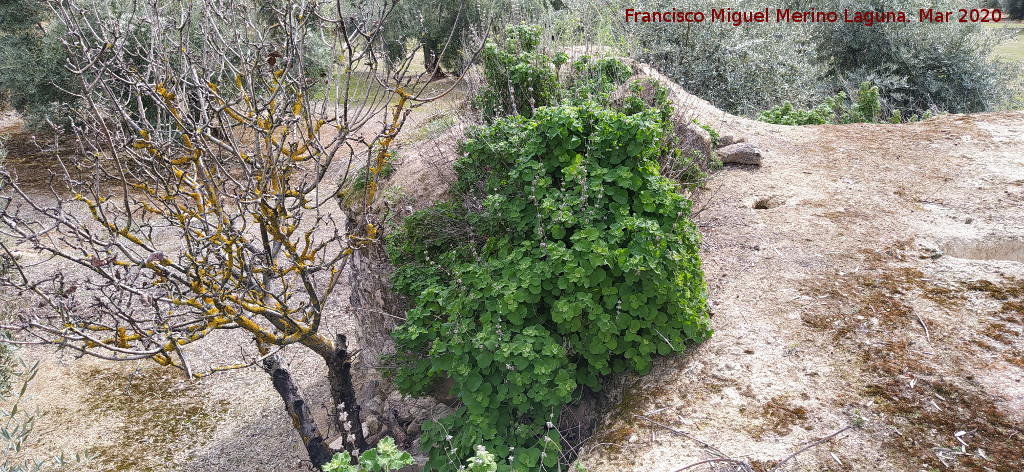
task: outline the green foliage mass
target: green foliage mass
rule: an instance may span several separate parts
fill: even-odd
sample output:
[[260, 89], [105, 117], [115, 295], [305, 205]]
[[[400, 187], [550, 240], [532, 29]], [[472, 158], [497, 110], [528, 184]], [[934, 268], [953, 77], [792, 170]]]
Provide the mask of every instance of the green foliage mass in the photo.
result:
[[[879, 123], [885, 121], [895, 124], [905, 120], [899, 109], [894, 109], [886, 120], [882, 115], [878, 87], [872, 85], [868, 82], [863, 82], [851, 101], [843, 91], [813, 109], [797, 108], [787, 101], [768, 110], [762, 111], [758, 116], [758, 120], [770, 123], [786, 125], [845, 124], [854, 123]], [[918, 114], [912, 114], [906, 121], [914, 122], [919, 120]], [[924, 113], [924, 120], [933, 115], [927, 109]]]
[[[720, 24], [622, 23], [622, 34], [631, 39], [632, 55], [649, 64], [696, 95], [731, 113], [754, 114], [788, 100], [797, 107], [821, 102], [865, 81], [879, 88], [881, 113], [888, 115], [895, 108], [911, 114], [940, 111], [963, 113], [1011, 107], [1013, 94], [1008, 92], [1008, 85], [1016, 82], [1013, 66], [996, 61], [990, 53], [999, 40], [995, 31], [988, 31], [979, 24], [918, 22], [916, 16], [920, 7], [953, 12], [965, 5], [951, 0], [924, 2], [917, 0], [844, 0], [768, 2], [764, 0], [742, 0], [713, 8], [731, 7], [733, 11], [758, 11], [768, 7], [772, 17], [776, 9], [796, 11], [840, 12], [840, 22], [769, 23], [736, 27]], [[689, 10], [710, 11], [706, 3], [693, 0], [642, 0], [623, 2], [609, 10], [619, 14], [628, 7], [642, 11]], [[842, 12], [906, 12], [909, 23], [878, 23], [870, 25], [842, 21]], [[814, 121], [813, 112], [801, 118]]]
[[492, 121], [497, 117], [513, 116], [519, 114], [530, 118], [536, 108], [563, 103], [582, 103], [590, 101], [606, 105], [610, 104], [612, 92], [632, 76], [632, 70], [620, 60], [612, 58], [593, 58], [585, 54], [568, 65], [568, 55], [560, 52], [551, 57], [538, 50], [541, 40], [542, 27], [533, 25], [511, 25], [506, 28], [503, 41], [488, 41], [483, 52], [484, 73], [488, 84], [477, 93], [472, 102], [473, 107], [481, 112], [485, 120]]
[[38, 127], [44, 124], [47, 117], [57, 123], [62, 123], [66, 113], [61, 104], [69, 101], [70, 95], [64, 90], [76, 90], [73, 78], [63, 66], [66, 56], [66, 52], [60, 42], [65, 33], [58, 23], [52, 20], [46, 3], [33, 0], [13, 0], [0, 2], [0, 108], [12, 107], [24, 115], [30, 126]]
[[391, 472], [399, 469], [414, 462], [410, 454], [399, 450], [392, 437], [384, 437], [378, 442], [377, 446], [362, 453], [355, 465], [351, 464], [351, 455], [346, 451], [335, 453], [331, 461], [323, 465], [322, 472]]
[[915, 0], [829, 0], [825, 2], [796, 2], [802, 10], [814, 6], [820, 11], [903, 11], [913, 18], [907, 23], [879, 23], [866, 27], [858, 23], [817, 23], [811, 24], [816, 52], [811, 59], [828, 65], [833, 90], [840, 89], [843, 84], [858, 84], [866, 81], [878, 86], [886, 107], [922, 114], [927, 110], [960, 113], [978, 112], [996, 108], [1007, 99], [1006, 86], [1011, 80], [1011, 71], [1006, 65], [995, 62], [990, 55], [999, 38], [976, 23], [932, 23], [915, 21], [919, 7], [954, 12], [965, 6], [960, 2], [943, 0], [926, 4]]
[[410, 215], [388, 240], [388, 250], [397, 268], [392, 279], [396, 291], [416, 298], [403, 323], [393, 334], [399, 352], [390, 360], [397, 387], [406, 394], [425, 395], [449, 378], [462, 404], [454, 415], [424, 425], [421, 442], [430, 453], [427, 470], [452, 471], [476, 449], [478, 454], [470, 463], [490, 472], [525, 471], [556, 467], [564, 454], [557, 426], [562, 408], [585, 387], [598, 391], [602, 376], [628, 369], [646, 373], [654, 355], [677, 352], [710, 336], [705, 287], [698, 255], [699, 236], [690, 219], [690, 205], [676, 183], [660, 175], [660, 162], [690, 161], [675, 148], [678, 139], [672, 132], [673, 109], [666, 89], [654, 79], [632, 79], [632, 69], [618, 60], [581, 57], [570, 63], [566, 54], [546, 55], [539, 50], [541, 28], [521, 25], [507, 27], [505, 41], [488, 43], [483, 59], [488, 83], [473, 100], [489, 125], [474, 129], [460, 146], [451, 199]]
[[476, 38], [483, 38], [491, 24], [499, 24], [530, 19], [540, 15], [548, 9], [548, 0], [521, 0], [497, 2], [492, 0], [467, 0], [448, 2], [439, 2], [428, 0], [409, 0], [397, 2], [385, 25], [385, 47], [388, 55], [393, 61], [408, 53], [409, 46], [415, 42], [421, 44], [425, 70], [432, 71], [438, 66], [446, 70], [461, 72], [468, 64], [470, 57], [467, 53], [480, 44]]
[[561, 446], [555, 426], [562, 406], [584, 385], [598, 391], [601, 376], [627, 369], [647, 373], [653, 355], [675, 352], [709, 337], [705, 286], [698, 256], [699, 235], [689, 218], [691, 203], [676, 191], [676, 185], [658, 174], [659, 143], [664, 129], [662, 111], [648, 108], [634, 114], [621, 113], [590, 102], [581, 106], [539, 107], [532, 116], [497, 119], [493, 125], [475, 130], [460, 148], [464, 156], [456, 165], [458, 179], [451, 191], [457, 198], [410, 217], [389, 241], [389, 251], [398, 267], [394, 280], [396, 290], [417, 297], [405, 323], [394, 332], [402, 367], [394, 371], [396, 383], [403, 392], [422, 396], [440, 379], [451, 378], [462, 405], [454, 415], [424, 426], [423, 444], [431, 449], [430, 470], [452, 470], [448, 454], [462, 457], [481, 444], [500, 457], [514, 456], [511, 466], [501, 465], [497, 470], [536, 470], [557, 465]]
[[[847, 99], [845, 92], [841, 92], [813, 109], [797, 109], [788, 100], [782, 104], [761, 112], [758, 116], [758, 120], [775, 124], [794, 125], [869, 123], [878, 123], [881, 118], [878, 87], [872, 85], [868, 82], [863, 82], [852, 100]], [[901, 114], [898, 109], [891, 114], [896, 123], [900, 121]], [[848, 101], [853, 103], [848, 105]]]
[[711, 9], [731, 7], [733, 11], [757, 11], [768, 7], [773, 15], [775, 9], [789, 6], [757, 0], [743, 0], [720, 5], [696, 0], [640, 0], [635, 2], [624, 0], [610, 9], [620, 16], [628, 8], [644, 11], [692, 10], [705, 12], [708, 17], [703, 24], [657, 23], [622, 23], [622, 35], [632, 39], [631, 55], [662, 73], [692, 93], [731, 113], [752, 114], [788, 99], [801, 104], [820, 99], [828, 89], [826, 78], [828, 72], [826, 65], [807, 59], [815, 53], [809, 25], [771, 22], [735, 27], [731, 24], [709, 23]]
[[489, 85], [483, 88], [473, 100], [473, 106], [482, 112], [484, 118], [490, 120], [496, 117], [518, 114], [529, 117], [536, 108], [555, 104], [560, 99], [560, 87], [556, 73], [555, 64], [550, 57], [538, 51], [541, 30], [540, 26], [512, 25], [506, 28], [504, 39], [501, 43], [491, 40], [486, 43], [482, 55], [486, 80]]

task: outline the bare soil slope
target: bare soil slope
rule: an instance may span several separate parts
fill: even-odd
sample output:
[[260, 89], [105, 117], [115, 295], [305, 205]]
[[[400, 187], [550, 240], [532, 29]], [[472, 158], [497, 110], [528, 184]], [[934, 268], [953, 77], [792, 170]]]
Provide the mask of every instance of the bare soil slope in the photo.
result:
[[[727, 167], [715, 176], [697, 215], [704, 237], [703, 255], [716, 333], [711, 340], [681, 356], [663, 359], [647, 377], [622, 379], [612, 393], [618, 400], [584, 450], [582, 458], [589, 471], [675, 471], [708, 459], [734, 458], [752, 465], [752, 470], [770, 470], [800, 448], [851, 424], [857, 426], [785, 463], [781, 470], [930, 471], [1024, 471], [1024, 112], [943, 116], [915, 124], [782, 127], [731, 117], [676, 89], [677, 100], [702, 121], [712, 123], [720, 133], [746, 137], [764, 150], [764, 167]], [[744, 470], [736, 463], [717, 460], [687, 470]]]

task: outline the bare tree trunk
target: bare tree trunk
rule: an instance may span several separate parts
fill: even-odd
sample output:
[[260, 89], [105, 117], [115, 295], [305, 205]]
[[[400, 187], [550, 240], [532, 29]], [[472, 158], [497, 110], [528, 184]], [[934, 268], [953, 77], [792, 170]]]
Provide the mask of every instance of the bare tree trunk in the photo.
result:
[[430, 80], [440, 79], [446, 77], [440, 67], [440, 52], [434, 43], [429, 40], [425, 40], [423, 44], [423, 52], [424, 66], [427, 74], [430, 74]]
[[336, 340], [336, 348], [332, 357], [325, 359], [328, 369], [328, 379], [334, 404], [334, 418], [342, 434], [342, 438], [345, 449], [351, 452], [355, 455], [367, 448], [362, 429], [362, 423], [360, 417], [360, 407], [358, 403], [352, 381], [351, 368], [351, 359], [347, 349], [347, 340], [343, 334], [338, 334]]
[[264, 368], [270, 373], [275, 388], [284, 402], [286, 409], [301, 437], [303, 444], [307, 451], [310, 459], [316, 469], [320, 470], [322, 466], [331, 460], [334, 452], [326, 443], [307, 406], [289, 372], [280, 365], [280, 359], [276, 355], [264, 360]]

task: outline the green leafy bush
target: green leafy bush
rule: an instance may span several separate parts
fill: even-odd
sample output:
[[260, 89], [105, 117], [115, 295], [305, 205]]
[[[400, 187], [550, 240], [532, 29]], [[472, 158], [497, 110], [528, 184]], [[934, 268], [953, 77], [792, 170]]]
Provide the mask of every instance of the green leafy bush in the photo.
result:
[[620, 60], [613, 58], [594, 58], [584, 55], [572, 62], [563, 73], [569, 57], [563, 52], [550, 57], [539, 50], [541, 26], [511, 25], [506, 30], [504, 40], [500, 43], [489, 41], [483, 50], [483, 63], [487, 86], [481, 89], [473, 99], [472, 104], [489, 123], [496, 118], [520, 114], [529, 118], [537, 108], [565, 103], [579, 103], [592, 100], [606, 105], [614, 89], [634, 75], [632, 69]]
[[604, 104], [608, 103], [614, 90], [633, 76], [633, 70], [617, 58], [601, 58], [595, 59], [588, 55], [583, 55], [572, 63], [570, 69], [562, 81], [565, 85], [565, 99], [570, 103], [579, 103], [591, 100]]
[[414, 462], [410, 454], [399, 450], [392, 437], [383, 437], [376, 446], [364, 452], [359, 456], [357, 464], [351, 464], [351, 455], [346, 451], [335, 453], [331, 461], [322, 467], [323, 472], [391, 472], [399, 469]]
[[[511, 465], [497, 465], [498, 471], [524, 471], [557, 466], [562, 450], [556, 426], [561, 409], [583, 385], [598, 390], [601, 376], [627, 369], [647, 373], [653, 355], [677, 352], [710, 336], [705, 287], [698, 254], [699, 236], [689, 217], [691, 203], [676, 191], [676, 184], [659, 175], [659, 143], [665, 128], [661, 110], [646, 108], [634, 114], [620, 113], [589, 101], [586, 105], [538, 108], [532, 117], [499, 118], [493, 125], [475, 130], [461, 147], [464, 157], [456, 163], [458, 179], [451, 191], [457, 198], [409, 218], [389, 242], [389, 250], [399, 268], [394, 288], [417, 298], [404, 323], [393, 334], [399, 351], [393, 360], [401, 365], [393, 373], [401, 392], [423, 396], [441, 380], [449, 377], [462, 404], [455, 414], [424, 426], [422, 444], [431, 451], [428, 470], [455, 470], [449, 456], [465, 458], [480, 444], [499, 457], [512, 457]], [[437, 215], [447, 215], [447, 225], [439, 226]]]
[[[868, 11], [907, 12], [909, 23], [877, 23], [870, 26], [851, 22], [769, 23], [737, 27], [727, 24], [636, 23], [619, 21], [622, 35], [629, 38], [631, 55], [647, 63], [698, 96], [731, 113], [752, 115], [788, 100], [795, 108], [821, 102], [847, 87], [867, 81], [879, 87], [883, 115], [894, 109], [917, 115], [930, 110], [962, 113], [998, 109], [1013, 104], [1007, 86], [1018, 81], [1013, 68], [994, 59], [991, 53], [1000, 32], [984, 28], [979, 24], [918, 22], [915, 14], [922, 7], [954, 12], [964, 4], [947, 0], [924, 4], [916, 0], [856, 0], [788, 1], [782, 5], [761, 0], [742, 0], [729, 5], [733, 11], [757, 11], [768, 7], [772, 16], [777, 7], [806, 12], [813, 7], [819, 12]], [[706, 3], [689, 0], [644, 0], [620, 3], [612, 8], [587, 10], [588, 15], [607, 11], [619, 16], [627, 7], [642, 11], [691, 10], [709, 11]], [[814, 122], [812, 114], [802, 117]]]
[[768, 110], [765, 110], [759, 113], [757, 120], [770, 123], [785, 125], [814, 125], [832, 123], [833, 111], [827, 104], [823, 104], [813, 109], [802, 109], [794, 107], [789, 101], [784, 101], [782, 105], [778, 105]]
[[[840, 92], [822, 104], [812, 109], [797, 109], [788, 100], [782, 104], [761, 112], [758, 116], [758, 120], [770, 123], [786, 125], [844, 124], [855, 123], [877, 123], [882, 120], [878, 86], [872, 86], [869, 82], [863, 82], [851, 102], [844, 92]], [[899, 123], [902, 118], [901, 112], [895, 108], [887, 121], [891, 123]]]
[[635, 114], [649, 109], [657, 112], [662, 128], [662, 137], [658, 142], [660, 171], [662, 175], [680, 183], [688, 190], [700, 188], [707, 179], [710, 171], [721, 167], [721, 163], [712, 151], [717, 146], [718, 134], [712, 127], [692, 121], [699, 127], [707, 131], [711, 140], [709, 149], [690, 130], [685, 129], [687, 124], [682, 116], [675, 114], [675, 108], [669, 98], [669, 91], [656, 79], [649, 77], [633, 78], [616, 92], [621, 95], [625, 89], [629, 91], [625, 95], [613, 97], [609, 102], [611, 107], [627, 114]]
[[751, 115], [786, 100], [799, 104], [811, 103], [821, 99], [828, 90], [826, 65], [808, 59], [815, 52], [808, 25], [773, 22], [735, 27], [731, 24], [710, 23], [710, 9], [731, 7], [733, 11], [757, 11], [769, 7], [774, 16], [774, 8], [786, 8], [778, 4], [746, 0], [725, 5], [713, 5], [695, 0], [641, 0], [636, 2], [623, 2], [609, 10], [620, 16], [625, 9], [633, 8], [639, 11], [660, 11], [683, 10], [702, 11], [709, 17], [701, 24], [657, 23], [623, 23], [622, 35], [631, 38], [631, 55], [662, 73], [692, 93], [731, 113]]
[[[938, 110], [959, 113], [977, 112], [998, 108], [1007, 102], [1006, 86], [1011, 82], [1011, 70], [993, 59], [991, 52], [998, 40], [995, 33], [972, 23], [940, 23], [918, 22], [915, 17], [908, 23], [879, 23], [866, 27], [857, 23], [815, 23], [810, 25], [817, 53], [808, 57], [830, 66], [831, 89], [838, 90], [845, 84], [858, 84], [866, 81], [877, 85], [884, 99], [883, 108], [915, 113]], [[828, 0], [824, 2], [802, 2], [801, 6], [814, 6], [820, 11], [879, 11], [907, 11], [909, 16], [915, 16], [922, 3], [908, 0], [892, 0], [881, 4], [876, 0]], [[926, 5], [937, 10], [956, 11], [963, 3], [944, 0]]]
[[473, 106], [480, 111], [486, 120], [492, 120], [497, 117], [519, 114], [529, 117], [536, 108], [556, 103], [559, 97], [559, 87], [554, 63], [551, 58], [537, 50], [540, 42], [541, 26], [532, 25], [510, 25], [506, 28], [504, 39], [501, 44], [493, 41], [487, 41], [482, 54], [486, 80], [489, 85], [481, 90], [473, 100]]
[[64, 123], [66, 112], [62, 104], [75, 100], [67, 91], [78, 91], [78, 84], [64, 67], [66, 52], [60, 41], [65, 35], [63, 28], [52, 17], [46, 3], [32, 0], [9, 0], [0, 3], [0, 110], [9, 106], [19, 111], [27, 120], [29, 125], [36, 128], [46, 125], [46, 118], [58, 123]]
[[532, 23], [546, 12], [549, 6], [548, 0], [506, 0], [499, 3], [489, 0], [472, 0], [453, 2], [438, 2], [430, 0], [404, 0], [394, 3], [394, 9], [389, 15], [383, 27], [385, 52], [391, 61], [400, 61], [414, 44], [422, 49], [423, 64], [425, 71], [432, 71], [439, 66], [448, 72], [461, 73], [468, 66], [473, 52], [479, 44], [476, 37], [482, 34], [492, 23], [496, 25], [524, 22]]

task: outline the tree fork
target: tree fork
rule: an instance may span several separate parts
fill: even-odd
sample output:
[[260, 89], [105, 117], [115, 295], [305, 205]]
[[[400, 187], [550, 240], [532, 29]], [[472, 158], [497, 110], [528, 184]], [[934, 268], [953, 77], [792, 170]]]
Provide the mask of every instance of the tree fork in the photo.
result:
[[290, 374], [286, 369], [282, 367], [278, 356], [274, 355], [264, 360], [264, 367], [271, 375], [274, 387], [284, 401], [286, 410], [293, 421], [293, 425], [299, 432], [310, 459], [317, 470], [332, 459], [334, 452], [326, 443], [309, 410]]

